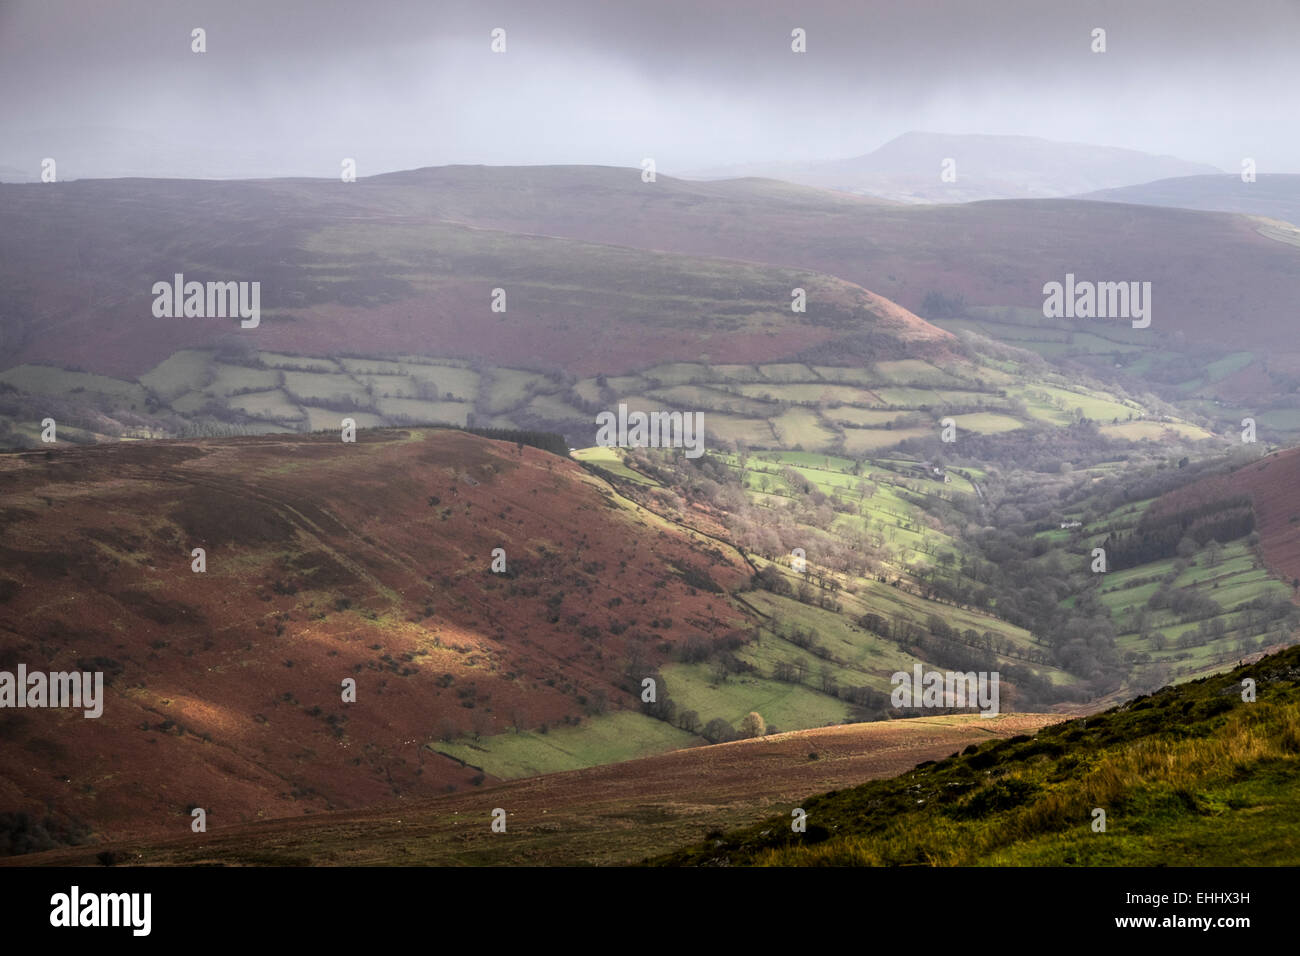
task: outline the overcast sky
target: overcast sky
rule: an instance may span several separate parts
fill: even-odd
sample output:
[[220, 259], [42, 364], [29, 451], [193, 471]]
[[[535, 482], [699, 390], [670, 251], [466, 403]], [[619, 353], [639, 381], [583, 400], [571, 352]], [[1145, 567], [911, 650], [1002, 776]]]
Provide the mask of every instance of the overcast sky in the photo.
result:
[[[522, 2], [344, 0], [0, 0], [0, 163], [28, 167], [53, 151], [97, 150], [110, 159], [145, 154], [154, 175], [192, 175], [195, 155], [238, 167], [225, 174], [338, 175], [340, 157], [356, 157], [359, 175], [444, 163], [589, 163], [634, 166], [650, 155], [666, 173], [773, 160], [842, 158], [867, 152], [908, 130], [1021, 134], [1162, 152], [1236, 171], [1243, 156], [1255, 157], [1261, 172], [1300, 172], [1300, 0], [1117, 0], [1111, 3], [1070, 0], [789, 0], [526, 0]], [[807, 30], [807, 54], [791, 53], [790, 32], [797, 26]], [[1092, 28], [1107, 29], [1107, 53], [1090, 52]], [[207, 53], [191, 53], [191, 29], [206, 29]], [[490, 52], [490, 31], [505, 28], [507, 53]]]

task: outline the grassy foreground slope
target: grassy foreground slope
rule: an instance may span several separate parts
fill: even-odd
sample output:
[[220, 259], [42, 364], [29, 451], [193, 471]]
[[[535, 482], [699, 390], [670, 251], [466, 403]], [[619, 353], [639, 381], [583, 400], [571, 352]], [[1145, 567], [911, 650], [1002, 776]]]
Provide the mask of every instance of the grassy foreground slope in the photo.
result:
[[[937, 763], [924, 763], [902, 776], [806, 799], [799, 805], [807, 814], [806, 833], [794, 834], [788, 813], [659, 858], [668, 865], [1296, 865], [1300, 858], [1300, 650], [1293, 648], [1230, 672], [1141, 697], [1100, 714], [1047, 727], [1036, 734], [971, 747]], [[1256, 700], [1244, 701], [1246, 679], [1254, 682]], [[1105, 812], [1105, 832], [1097, 831], [1098, 809]]]

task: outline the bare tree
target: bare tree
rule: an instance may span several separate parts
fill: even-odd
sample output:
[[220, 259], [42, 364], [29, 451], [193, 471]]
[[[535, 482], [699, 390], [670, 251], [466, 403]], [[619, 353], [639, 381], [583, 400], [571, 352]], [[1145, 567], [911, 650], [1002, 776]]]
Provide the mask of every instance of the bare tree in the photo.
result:
[[528, 715], [526, 710], [521, 704], [515, 704], [511, 706], [509, 714], [512, 728], [516, 734], [519, 734], [528, 722]]
[[450, 743], [458, 736], [459, 730], [455, 722], [448, 717], [442, 717], [438, 724], [438, 738], [444, 742]]

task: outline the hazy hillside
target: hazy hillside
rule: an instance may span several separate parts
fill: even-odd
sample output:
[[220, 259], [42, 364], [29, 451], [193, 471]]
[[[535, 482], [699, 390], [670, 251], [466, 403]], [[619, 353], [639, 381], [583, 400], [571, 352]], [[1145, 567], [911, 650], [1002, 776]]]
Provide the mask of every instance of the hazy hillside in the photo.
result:
[[[754, 363], [787, 360], [814, 348], [876, 358], [938, 358], [951, 354], [946, 337], [916, 312], [942, 323], [984, 319], [974, 309], [1022, 311], [1060, 342], [1084, 334], [1089, 345], [1068, 351], [1098, 374], [1121, 365], [1130, 382], [1146, 389], [1188, 385], [1187, 399], [1273, 404], [1300, 379], [1290, 305], [1300, 297], [1300, 244], [1281, 226], [1243, 215], [1073, 200], [1018, 200], [938, 206], [887, 205], [768, 181], [690, 183], [665, 177], [644, 184], [637, 170], [605, 167], [439, 167], [344, 183], [321, 180], [274, 180], [234, 183], [128, 180], [0, 187], [12, 227], [0, 237], [0, 337], [8, 364], [49, 364], [133, 379], [183, 349], [229, 344], [301, 355], [418, 355], [588, 376], [634, 371], [670, 361]], [[241, 329], [234, 320], [155, 319], [151, 284], [179, 271], [191, 278], [261, 281], [263, 317], [257, 329]], [[1152, 285], [1151, 325], [1143, 330], [1109, 319], [1042, 319], [1043, 286], [1071, 274], [1088, 281], [1149, 281]], [[1036, 335], [994, 324], [975, 329], [1032, 349]], [[794, 288], [808, 292], [807, 313], [790, 310]], [[509, 296], [505, 314], [490, 308], [497, 287]]]
[[[762, 176], [812, 186], [906, 202], [947, 203], [996, 199], [1061, 197], [1091, 190], [1130, 185], [1168, 177], [1215, 173], [1215, 167], [1167, 156], [1157, 156], [1134, 150], [1075, 143], [1056, 142], [1034, 137], [912, 132], [899, 136], [870, 153], [847, 159], [810, 163], [763, 163], [705, 171], [711, 177]], [[949, 182], [940, 179], [944, 162], [953, 160]]]
[[[1010, 306], [1042, 311], [1044, 284], [1066, 276], [1152, 281], [1156, 304], [1148, 334], [1176, 347], [1183, 341], [1224, 344], [1225, 335], [1249, 317], [1251, 345], [1291, 351], [1290, 303], [1300, 294], [1300, 247], [1265, 233], [1259, 220], [1241, 215], [1055, 199], [984, 202], [953, 206], [886, 205], [827, 195], [811, 199], [760, 183], [685, 183], [660, 176], [656, 184], [641, 183], [638, 171], [595, 167], [549, 167], [524, 170], [492, 167], [440, 167], [374, 178], [372, 203], [426, 202], [451, 218], [486, 227], [705, 256], [720, 256], [813, 269], [859, 284], [913, 311], [924, 310], [927, 294], [939, 293], [970, 306]], [[1074, 319], [1075, 327], [1105, 335], [1124, 333], [1128, 322]]]
[[[1185, 410], [1231, 427], [1250, 415], [1272, 434], [1293, 433], [1300, 427], [1300, 352], [1294, 341], [1291, 303], [1300, 295], [1300, 231], [1287, 224], [1240, 214], [1069, 200], [1014, 200], [935, 206], [885, 205], [756, 180], [691, 184], [665, 178], [643, 185], [634, 170], [556, 167], [522, 170], [482, 167], [446, 167], [375, 178], [375, 202], [417, 201], [410, 192], [456, 220], [491, 228], [770, 263], [793, 264], [853, 281], [952, 331], [973, 331], [1038, 353], [1052, 362], [1121, 383], [1125, 388], [1154, 391]], [[1044, 284], [1064, 281], [1069, 274], [1083, 281], [1151, 282], [1151, 325], [1141, 329], [1113, 319], [1044, 318]]]
[[1282, 220], [1300, 226], [1300, 174], [1259, 174], [1254, 182], [1243, 182], [1240, 175], [1224, 175], [1187, 176], [1085, 193], [1073, 198], [1112, 202], [1249, 214]]
[[[797, 265], [764, 265], [539, 235], [527, 228], [504, 231], [465, 223], [472, 192], [440, 192], [432, 183], [382, 177], [357, 184], [312, 180], [278, 180], [237, 183], [127, 180], [0, 186], [8, 226], [0, 235], [0, 338], [7, 366], [27, 362], [77, 365], [84, 371], [135, 377], [181, 349], [209, 346], [234, 338], [246, 346], [304, 355], [415, 354], [589, 374], [617, 374], [661, 361], [769, 362], [838, 338], [870, 336], [885, 357], [944, 352], [948, 335], [862, 287]], [[179, 273], [193, 281], [260, 281], [262, 317], [257, 328], [241, 329], [237, 319], [156, 318], [152, 286]], [[623, 177], [623, 203], [638, 203], [647, 196], [634, 172], [561, 170], [538, 198], [546, 208], [565, 203], [568, 190]], [[752, 201], [753, 185], [730, 190], [683, 190], [685, 205], [719, 194], [737, 211]], [[776, 183], [771, 209], [799, 212], [798, 196]], [[792, 289], [806, 290], [808, 310], [792, 312]], [[493, 309], [494, 289], [505, 290], [504, 311]], [[514, 188], [531, 190], [527, 175]]]
[[39, 181], [39, 165], [27, 171], [14, 166], [0, 165], [0, 182], [7, 183], [26, 183]]

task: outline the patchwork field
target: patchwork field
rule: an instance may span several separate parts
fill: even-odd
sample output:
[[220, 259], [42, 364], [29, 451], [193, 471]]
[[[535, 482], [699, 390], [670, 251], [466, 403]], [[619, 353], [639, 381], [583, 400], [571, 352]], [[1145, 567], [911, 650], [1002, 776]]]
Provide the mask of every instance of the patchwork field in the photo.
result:
[[28, 364], [0, 373], [1, 381], [30, 396], [0, 413], [0, 441], [6, 428], [14, 444], [33, 446], [38, 438], [35, 422], [52, 413], [73, 440], [189, 434], [213, 435], [337, 429], [344, 416], [363, 426], [441, 424], [555, 431], [575, 447], [589, 447], [596, 437], [595, 413], [625, 404], [632, 410], [702, 412], [706, 437], [711, 446], [792, 449], [867, 457], [938, 436], [943, 418], [952, 418], [963, 435], [1001, 435], [1025, 428], [1064, 427], [1083, 419], [1096, 420], [1104, 436], [1119, 441], [1212, 438], [1206, 429], [1166, 415], [1155, 421], [1138, 401], [1109, 397], [1104, 391], [1006, 375], [993, 359], [936, 364], [920, 359], [885, 360], [842, 366], [785, 362], [748, 365], [669, 362], [633, 374], [568, 378], [534, 371], [399, 354], [386, 357], [350, 355], [331, 360], [270, 350], [235, 353], [187, 348], [173, 354], [134, 382]]

